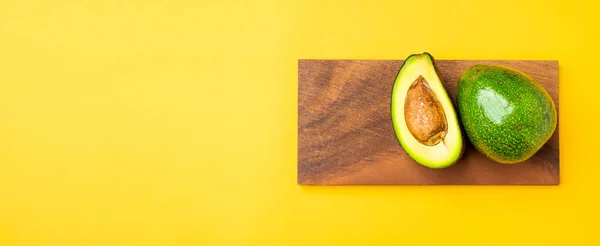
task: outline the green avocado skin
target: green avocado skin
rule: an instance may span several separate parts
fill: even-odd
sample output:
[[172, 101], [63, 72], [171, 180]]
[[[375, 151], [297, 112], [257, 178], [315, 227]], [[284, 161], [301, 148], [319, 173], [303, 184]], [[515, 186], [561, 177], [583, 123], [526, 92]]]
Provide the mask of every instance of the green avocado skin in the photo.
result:
[[525, 161], [535, 154], [547, 141], [552, 136], [557, 124], [557, 115], [555, 106], [550, 96], [544, 88], [530, 76], [514, 69], [502, 66], [475, 65], [471, 67], [461, 75], [458, 86], [457, 103], [460, 118], [468, 138], [476, 149], [493, 161], [510, 164]]

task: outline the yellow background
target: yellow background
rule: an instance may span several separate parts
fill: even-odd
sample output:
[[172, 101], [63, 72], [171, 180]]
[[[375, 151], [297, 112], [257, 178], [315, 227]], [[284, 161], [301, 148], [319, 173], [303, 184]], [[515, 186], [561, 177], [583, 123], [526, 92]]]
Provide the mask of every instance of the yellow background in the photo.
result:
[[[31, 1], [5, 0], [0, 2], [0, 245], [348, 245], [598, 245], [600, 169], [598, 162], [598, 115], [600, 19], [599, 9], [593, 1], [417, 1], [232, 1], [226, 0], [174, 1], [161, 0], [103, 1]], [[560, 78], [561, 185], [553, 187], [303, 187], [296, 185], [297, 111], [297, 58], [402, 59], [411, 53], [429, 51], [438, 59], [559, 59]]]

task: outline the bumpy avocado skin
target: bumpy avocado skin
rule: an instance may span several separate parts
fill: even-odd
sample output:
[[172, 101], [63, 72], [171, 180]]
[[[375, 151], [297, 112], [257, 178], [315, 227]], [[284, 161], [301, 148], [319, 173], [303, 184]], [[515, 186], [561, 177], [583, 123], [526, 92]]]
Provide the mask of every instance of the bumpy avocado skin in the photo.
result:
[[509, 164], [525, 161], [535, 154], [547, 141], [552, 136], [557, 124], [557, 115], [555, 105], [547, 91], [531, 77], [521, 72], [511, 68], [499, 66], [475, 65], [463, 73], [459, 81], [457, 96], [457, 104], [460, 117], [468, 138], [477, 150], [492, 160], [502, 163]]

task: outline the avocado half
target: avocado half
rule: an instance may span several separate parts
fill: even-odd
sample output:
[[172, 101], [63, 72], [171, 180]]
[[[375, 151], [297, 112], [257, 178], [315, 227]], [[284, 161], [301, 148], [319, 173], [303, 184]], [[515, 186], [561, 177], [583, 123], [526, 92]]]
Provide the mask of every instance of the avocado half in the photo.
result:
[[505, 66], [473, 65], [461, 75], [458, 86], [457, 99], [460, 118], [468, 138], [477, 150], [493, 161], [505, 164], [513, 164], [525, 161], [533, 156], [552, 137], [557, 125], [557, 112], [556, 107], [550, 95], [538, 82], [528, 75], [518, 70]]
[[399, 142], [408, 155], [417, 162], [429, 168], [444, 168], [452, 165], [461, 157], [464, 150], [464, 141], [455, 109], [436, 71], [434, 58], [428, 53], [410, 55], [401, 67], [393, 85], [391, 101], [391, 116], [395, 133]]

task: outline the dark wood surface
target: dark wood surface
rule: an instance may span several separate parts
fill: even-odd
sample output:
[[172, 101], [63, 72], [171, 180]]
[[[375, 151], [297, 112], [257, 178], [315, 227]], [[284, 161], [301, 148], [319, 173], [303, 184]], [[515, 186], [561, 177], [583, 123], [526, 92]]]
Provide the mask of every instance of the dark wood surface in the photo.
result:
[[[395, 135], [392, 125], [390, 113], [390, 101], [392, 86], [403, 61], [395, 60], [300, 60], [298, 64], [299, 74], [298, 123], [298, 183], [302, 185], [553, 185], [559, 184], [559, 137], [558, 126], [552, 137], [537, 154], [527, 161], [519, 164], [507, 165], [492, 162], [476, 151], [468, 141], [464, 155], [455, 165], [445, 169], [429, 169], [415, 162], [404, 152]], [[454, 101], [456, 97], [458, 79], [461, 73], [474, 64], [497, 64], [509, 66], [527, 73], [543, 85], [552, 97], [558, 110], [558, 61], [516, 61], [436, 60], [438, 72], [450, 97]]]

